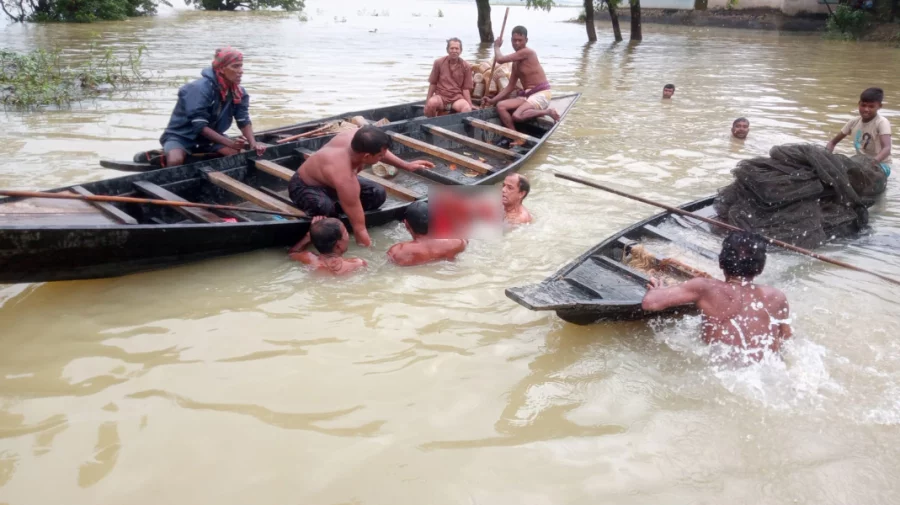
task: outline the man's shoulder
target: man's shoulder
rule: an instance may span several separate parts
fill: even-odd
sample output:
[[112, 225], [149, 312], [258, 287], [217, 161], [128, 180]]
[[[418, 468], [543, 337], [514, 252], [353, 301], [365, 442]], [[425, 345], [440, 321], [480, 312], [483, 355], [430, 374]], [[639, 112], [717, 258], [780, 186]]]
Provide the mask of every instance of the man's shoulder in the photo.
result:
[[443, 62], [449, 57], [447, 56], [443, 56], [434, 60], [434, 61], [433, 65], [436, 67], [440, 67]]
[[891, 126], [889, 120], [885, 117], [878, 113], [876, 121], [876, 126], [880, 129], [884, 128], [886, 127], [889, 131]]

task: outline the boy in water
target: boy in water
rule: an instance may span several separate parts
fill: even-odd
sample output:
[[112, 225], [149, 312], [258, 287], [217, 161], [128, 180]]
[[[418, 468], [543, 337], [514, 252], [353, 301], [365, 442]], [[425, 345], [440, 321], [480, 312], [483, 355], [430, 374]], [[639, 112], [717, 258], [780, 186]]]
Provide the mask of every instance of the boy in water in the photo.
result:
[[832, 153], [836, 145], [847, 136], [852, 136], [856, 153], [871, 159], [883, 169], [887, 177], [891, 173], [891, 127], [887, 119], [877, 113], [881, 109], [884, 94], [881, 88], [869, 88], [862, 92], [858, 105], [859, 117], [851, 119], [831, 141], [827, 144], [826, 149]]
[[665, 99], [671, 99], [675, 92], [675, 88], [674, 84], [666, 84], [663, 89], [663, 94], [662, 98]]
[[662, 288], [658, 279], [652, 279], [642, 303], [644, 311], [659, 311], [678, 306], [693, 304], [701, 311], [703, 319], [701, 339], [707, 344], [720, 343], [728, 345], [753, 360], [760, 360], [766, 351], [779, 352], [783, 343], [792, 333], [789, 321], [789, 306], [785, 295], [777, 288], [754, 284], [752, 280], [763, 271], [766, 259], [766, 242], [757, 236], [747, 232], [732, 232], [724, 240], [718, 262], [725, 275], [725, 281], [697, 277], [677, 286]]
[[[358, 258], [343, 258], [343, 254], [347, 251], [349, 240], [349, 234], [340, 219], [317, 216], [312, 219], [307, 239], [302, 240], [289, 251], [290, 258], [294, 260], [310, 266], [312, 270], [325, 272], [335, 275], [345, 275], [363, 268], [367, 266], [366, 260]], [[310, 240], [320, 254], [304, 250]]]

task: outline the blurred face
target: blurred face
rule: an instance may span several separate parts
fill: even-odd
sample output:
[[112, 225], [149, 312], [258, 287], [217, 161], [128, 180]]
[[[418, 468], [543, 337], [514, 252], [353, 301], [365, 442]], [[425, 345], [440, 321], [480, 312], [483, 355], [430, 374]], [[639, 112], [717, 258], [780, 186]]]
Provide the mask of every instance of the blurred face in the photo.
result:
[[501, 201], [504, 206], [507, 207], [518, 205], [523, 199], [525, 195], [524, 192], [519, 189], [518, 183], [519, 179], [517, 174], [513, 174], [506, 177], [504, 180], [501, 191]]
[[663, 98], [666, 99], [671, 98], [674, 94], [675, 90], [671, 88], [664, 88], [663, 93]]
[[372, 165], [381, 162], [386, 154], [387, 150], [386, 148], [380, 151], [379, 153], [375, 154], [365, 154], [363, 157], [363, 165]]
[[513, 34], [511, 38], [511, 43], [514, 50], [517, 51], [525, 47], [527, 42], [527, 38], [519, 34]]
[[749, 122], [743, 121], [739, 121], [734, 125], [732, 129], [732, 133], [735, 138], [741, 139], [745, 139], [749, 134], [750, 128]]
[[453, 41], [448, 44], [447, 52], [450, 58], [450, 60], [454, 61], [458, 59], [461, 53], [461, 45], [458, 41]]
[[225, 79], [231, 83], [236, 84], [240, 84], [243, 72], [243, 64], [242, 60], [238, 60], [226, 66], [222, 69], [222, 73]]
[[859, 114], [864, 121], [868, 121], [874, 118], [879, 110], [882, 106], [882, 104], [877, 102], [864, 102], [860, 101], [858, 105]]

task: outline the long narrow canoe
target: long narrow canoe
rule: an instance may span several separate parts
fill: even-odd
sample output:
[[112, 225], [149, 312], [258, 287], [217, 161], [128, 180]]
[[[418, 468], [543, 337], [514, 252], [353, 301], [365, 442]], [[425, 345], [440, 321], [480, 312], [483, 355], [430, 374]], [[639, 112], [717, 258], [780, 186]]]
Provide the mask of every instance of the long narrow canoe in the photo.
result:
[[[423, 117], [424, 107], [424, 101], [417, 101], [403, 104], [350, 112], [320, 119], [302, 122], [257, 132], [253, 135], [257, 141], [273, 145], [300, 134], [312, 133], [324, 126], [337, 121], [344, 121], [354, 117], [360, 117], [372, 123], [385, 120], [395, 123]], [[150, 163], [146, 158], [146, 152], [136, 153], [133, 160], [101, 160], [99, 164], [105, 168], [137, 172], [153, 170], [160, 168], [159, 163]], [[186, 164], [204, 161], [219, 156], [214, 154], [210, 155], [187, 156]], [[157, 145], [155, 149], [161, 149]]]
[[[508, 288], [505, 292], [508, 297], [526, 308], [536, 311], [555, 311], [560, 318], [568, 322], [583, 325], [604, 321], [641, 319], [652, 315], [642, 310], [641, 305], [651, 275], [662, 275], [674, 281], [683, 281], [699, 275], [721, 276], [717, 262], [721, 237], [700, 221], [663, 212], [624, 229], [589, 250], [538, 284]], [[714, 195], [679, 207], [702, 216], [715, 217]], [[691, 311], [686, 307], [679, 307], [670, 311]]]
[[[186, 210], [147, 204], [95, 204], [74, 200], [0, 198], [0, 283], [40, 282], [110, 277], [259, 249], [294, 245], [308, 230], [310, 220], [236, 211]], [[518, 125], [518, 131], [502, 129], [494, 107], [469, 113], [396, 121], [380, 127], [394, 137], [392, 152], [405, 160], [426, 159], [436, 164], [434, 169], [415, 173], [400, 171], [393, 179], [381, 179], [367, 168], [362, 175], [385, 186], [389, 198], [379, 209], [365, 213], [368, 227], [380, 226], [403, 218], [406, 207], [413, 201], [426, 198], [430, 185], [491, 185], [520, 168], [543, 145], [560, 124], [541, 119]], [[263, 157], [248, 153], [51, 190], [56, 192], [137, 197], [232, 205], [278, 211], [297, 211], [287, 197], [288, 179], [309, 155], [325, 145], [333, 135], [279, 144], [267, 150]], [[555, 98], [551, 103], [563, 118], [581, 96], [576, 93]], [[492, 145], [501, 137], [526, 140], [523, 146], [502, 150]]]

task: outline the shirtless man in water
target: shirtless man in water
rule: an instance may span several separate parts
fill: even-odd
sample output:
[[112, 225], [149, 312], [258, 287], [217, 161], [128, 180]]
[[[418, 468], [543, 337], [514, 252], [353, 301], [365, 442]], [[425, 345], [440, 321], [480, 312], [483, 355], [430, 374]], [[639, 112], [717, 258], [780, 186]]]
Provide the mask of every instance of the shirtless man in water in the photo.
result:
[[[349, 240], [349, 234], [341, 221], [335, 218], [327, 218], [323, 216], [317, 216], [312, 219], [310, 230], [306, 237], [289, 251], [289, 257], [294, 260], [308, 265], [315, 271], [321, 271], [337, 275], [344, 275], [361, 269], [367, 266], [366, 260], [358, 258], [343, 258], [343, 254], [347, 251]], [[305, 251], [306, 246], [310, 241], [321, 254]]]
[[434, 167], [432, 163], [420, 160], [407, 162], [389, 152], [391, 138], [384, 132], [375, 127], [368, 126], [357, 130], [340, 133], [305, 161], [290, 180], [288, 189], [289, 195], [294, 204], [310, 216], [320, 216], [337, 217], [341, 211], [347, 215], [358, 244], [367, 248], [372, 243], [365, 224], [365, 211], [378, 209], [386, 199], [385, 189], [379, 184], [358, 177], [358, 173], [367, 166], [383, 161], [400, 169], [414, 171]]
[[[517, 26], [512, 31], [511, 41], [514, 52], [505, 56], [501, 52], [502, 38], [497, 38], [494, 43], [496, 63], [501, 65], [512, 61], [512, 70], [508, 85], [492, 98], [486, 98], [481, 102], [485, 107], [496, 104], [497, 110], [503, 125], [510, 129], [514, 129], [514, 122], [523, 122], [533, 118], [548, 115], [556, 122], [560, 119], [557, 111], [549, 107], [552, 96], [549, 83], [535, 51], [527, 47], [527, 29], [522, 26]], [[516, 83], [520, 80], [524, 91], [507, 99], [516, 89]]]
[[412, 237], [412, 241], [395, 244], [387, 252], [389, 259], [396, 264], [403, 266], [412, 266], [442, 260], [451, 260], [466, 249], [467, 241], [462, 239], [435, 239], [427, 237], [429, 225], [428, 204], [423, 201], [417, 201], [407, 207], [404, 223]]
[[501, 202], [504, 208], [504, 221], [510, 225], [526, 224], [532, 222], [532, 217], [528, 211], [522, 204], [523, 201], [530, 191], [530, 185], [527, 179], [523, 176], [519, 174], [511, 174], [504, 179], [501, 191]]
[[764, 351], [779, 352], [785, 339], [790, 338], [792, 332], [789, 322], [789, 307], [785, 294], [773, 287], [753, 284], [753, 279], [763, 271], [766, 258], [766, 244], [761, 238], [746, 232], [733, 232], [725, 238], [719, 258], [719, 263], [725, 275], [726, 281], [704, 278], [696, 278], [677, 286], [662, 288], [658, 280], [652, 279], [642, 303], [642, 308], [647, 311], [658, 311], [677, 306], [693, 304], [699, 308], [703, 316], [702, 340], [709, 345], [717, 342], [728, 345], [752, 359], [759, 360], [763, 357]]

